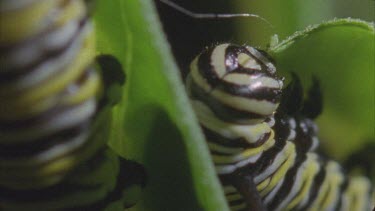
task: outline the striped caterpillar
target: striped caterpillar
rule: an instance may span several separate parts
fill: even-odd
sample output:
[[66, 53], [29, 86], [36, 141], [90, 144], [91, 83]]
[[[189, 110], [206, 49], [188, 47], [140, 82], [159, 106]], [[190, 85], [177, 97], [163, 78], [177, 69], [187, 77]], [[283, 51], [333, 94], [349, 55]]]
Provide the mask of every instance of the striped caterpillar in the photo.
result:
[[287, 88], [283, 89], [283, 80], [276, 75], [276, 68], [265, 53], [249, 46], [240, 46], [229, 44], [222, 44], [207, 49], [192, 61], [186, 81], [187, 90], [196, 114], [204, 132], [211, 155], [231, 210], [347, 210], [366, 211], [370, 210], [372, 189], [369, 180], [363, 177], [350, 177], [346, 175], [338, 163], [320, 155], [315, 151], [318, 145], [317, 128], [312, 120], [320, 113], [319, 100], [316, 81], [310, 91], [308, 100], [303, 100], [300, 85], [296, 79]]
[[115, 154], [106, 147], [110, 124], [110, 106], [98, 98], [105, 99], [105, 86], [94, 64], [95, 50], [95, 33], [84, 0], [1, 0], [0, 5], [0, 157], [0, 210], [101, 210], [113, 203], [124, 204], [125, 187], [131, 186], [130, 182], [141, 183], [138, 179], [132, 178], [123, 168], [138, 169], [137, 165], [120, 160]]

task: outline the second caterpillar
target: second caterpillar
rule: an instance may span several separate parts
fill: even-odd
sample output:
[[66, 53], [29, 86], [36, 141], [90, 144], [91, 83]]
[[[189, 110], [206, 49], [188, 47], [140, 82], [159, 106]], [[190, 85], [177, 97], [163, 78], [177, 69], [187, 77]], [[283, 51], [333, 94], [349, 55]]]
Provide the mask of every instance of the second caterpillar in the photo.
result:
[[[283, 90], [283, 80], [276, 75], [276, 69], [273, 63], [265, 53], [249, 46], [240, 46], [229, 44], [222, 44], [207, 49], [193, 60], [187, 80], [187, 90], [205, 135], [217, 173], [220, 179], [231, 210], [267, 209], [272, 210], [370, 210], [372, 189], [369, 180], [364, 177], [350, 177], [346, 175], [338, 163], [319, 155], [316, 150], [318, 144], [317, 133], [317, 128], [313, 120], [320, 112], [319, 106], [314, 106], [317, 96], [317, 81], [310, 92], [310, 99], [303, 100], [303, 93], [299, 92], [298, 78]], [[254, 184], [254, 190], [245, 187]], [[298, 94], [290, 99], [291, 94]], [[259, 203], [258, 207], [253, 205]]]

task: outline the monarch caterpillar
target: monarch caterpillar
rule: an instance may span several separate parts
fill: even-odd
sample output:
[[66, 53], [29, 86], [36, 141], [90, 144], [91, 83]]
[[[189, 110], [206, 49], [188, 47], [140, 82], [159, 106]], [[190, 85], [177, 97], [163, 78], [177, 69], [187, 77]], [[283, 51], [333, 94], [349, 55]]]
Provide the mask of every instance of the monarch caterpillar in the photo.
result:
[[[316, 81], [309, 94], [309, 99], [303, 101], [301, 87], [297, 78], [287, 88], [283, 89], [283, 80], [276, 75], [276, 69], [273, 63], [265, 53], [249, 46], [240, 46], [229, 44], [222, 44], [207, 49], [195, 58], [190, 65], [190, 71], [186, 80], [186, 87], [194, 109], [204, 132], [211, 155], [218, 175], [220, 179], [228, 202], [232, 210], [266, 209], [277, 210], [370, 210], [371, 202], [371, 185], [368, 179], [363, 177], [350, 177], [346, 176], [338, 163], [319, 155], [316, 150], [318, 144], [316, 124], [312, 121], [320, 112], [318, 85]], [[255, 209], [254, 204], [259, 203]], [[255, 187], [252, 191], [251, 184]]]
[[[131, 185], [132, 177], [119, 168], [130, 168], [142, 171], [140, 167], [121, 160], [106, 147], [110, 123], [110, 105], [99, 104], [99, 96], [103, 89], [101, 77], [94, 64], [95, 52], [95, 35], [92, 22], [88, 14], [84, 0], [46, 0], [42, 1], [20, 0], [1, 0], [0, 5], [0, 155], [0, 210], [77, 210], [104, 209], [110, 202], [123, 203], [124, 188]], [[124, 178], [130, 180], [124, 182]]]

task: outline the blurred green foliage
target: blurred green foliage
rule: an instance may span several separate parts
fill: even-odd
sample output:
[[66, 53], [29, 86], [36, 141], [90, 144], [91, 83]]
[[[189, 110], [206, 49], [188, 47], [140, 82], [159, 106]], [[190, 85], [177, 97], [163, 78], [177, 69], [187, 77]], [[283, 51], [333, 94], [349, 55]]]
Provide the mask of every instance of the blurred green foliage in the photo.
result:
[[280, 39], [282, 40], [296, 32], [304, 29], [309, 25], [316, 24], [336, 18], [355, 18], [370, 22], [375, 21], [375, 1], [371, 0], [285, 0], [264, 0], [260, 1], [254, 0], [250, 1], [244, 0], [231, 1], [233, 9], [230, 12], [247, 12], [259, 15], [271, 22], [274, 28], [269, 27], [260, 21], [257, 22], [253, 21], [243, 20], [235, 22], [236, 30], [235, 28], [236, 41], [240, 42], [248, 43], [252, 45], [264, 47], [268, 44], [270, 35], [278, 34]]

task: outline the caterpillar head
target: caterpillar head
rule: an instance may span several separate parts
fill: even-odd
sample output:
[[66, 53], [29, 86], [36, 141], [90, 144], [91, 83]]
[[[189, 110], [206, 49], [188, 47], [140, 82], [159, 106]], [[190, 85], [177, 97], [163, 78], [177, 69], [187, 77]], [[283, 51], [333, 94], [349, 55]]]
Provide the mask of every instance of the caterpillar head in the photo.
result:
[[272, 115], [276, 110], [279, 104], [283, 81], [275, 76], [276, 68], [263, 52], [261, 52], [250, 46], [240, 46], [229, 44], [222, 44], [217, 46], [207, 49], [193, 60], [190, 67], [190, 73], [187, 78], [187, 86], [188, 92], [193, 100], [197, 100], [203, 103], [222, 120], [244, 124], [257, 123]]

